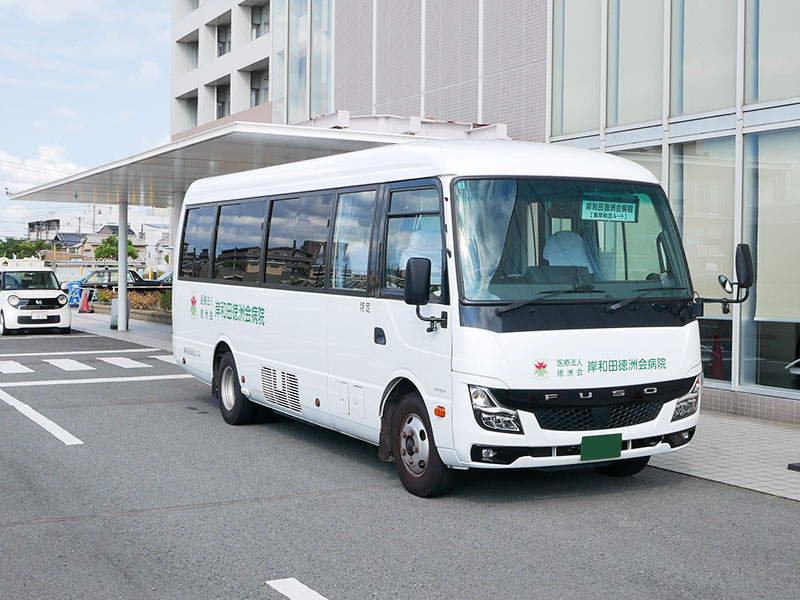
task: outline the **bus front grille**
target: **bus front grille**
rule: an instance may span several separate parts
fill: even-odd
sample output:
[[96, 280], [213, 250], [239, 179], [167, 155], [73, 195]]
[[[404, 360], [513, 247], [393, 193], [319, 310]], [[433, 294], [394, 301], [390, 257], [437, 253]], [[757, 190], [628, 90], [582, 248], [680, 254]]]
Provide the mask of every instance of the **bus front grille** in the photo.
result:
[[589, 407], [541, 407], [532, 409], [541, 428], [547, 430], [570, 431], [586, 431], [624, 427], [641, 424], [654, 420], [658, 415], [663, 405], [662, 401], [654, 401], [646, 402], [642, 401], [609, 406]]
[[296, 412], [302, 412], [299, 390], [299, 384], [296, 375], [266, 367], [262, 367], [261, 372], [262, 389], [264, 394], [265, 400]]

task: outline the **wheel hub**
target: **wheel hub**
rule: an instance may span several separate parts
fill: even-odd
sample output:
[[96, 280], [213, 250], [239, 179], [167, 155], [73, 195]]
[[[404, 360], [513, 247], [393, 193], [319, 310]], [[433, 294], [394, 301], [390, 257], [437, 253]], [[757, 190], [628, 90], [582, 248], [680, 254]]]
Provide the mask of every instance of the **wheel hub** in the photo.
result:
[[428, 462], [430, 448], [429, 443], [429, 439], [423, 420], [416, 414], [412, 413], [407, 416], [400, 431], [400, 452], [402, 461], [407, 471], [415, 476], [421, 476], [424, 472]]

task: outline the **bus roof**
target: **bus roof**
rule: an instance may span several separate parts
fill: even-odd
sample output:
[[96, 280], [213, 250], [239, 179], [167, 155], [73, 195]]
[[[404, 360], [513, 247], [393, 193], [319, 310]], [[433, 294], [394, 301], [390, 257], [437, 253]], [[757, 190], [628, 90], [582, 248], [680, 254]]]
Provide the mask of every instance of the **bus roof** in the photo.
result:
[[198, 180], [189, 187], [185, 198], [186, 204], [294, 193], [448, 175], [477, 176], [569, 177], [658, 183], [657, 179], [645, 168], [631, 161], [601, 152], [558, 145], [506, 140], [431, 140], [394, 144], [381, 147]]

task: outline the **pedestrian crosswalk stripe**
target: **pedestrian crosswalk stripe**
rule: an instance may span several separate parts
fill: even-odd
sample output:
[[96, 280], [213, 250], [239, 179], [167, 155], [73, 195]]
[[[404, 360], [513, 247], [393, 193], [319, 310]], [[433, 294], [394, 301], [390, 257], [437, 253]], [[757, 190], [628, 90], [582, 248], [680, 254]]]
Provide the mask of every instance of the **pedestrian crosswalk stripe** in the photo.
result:
[[23, 373], [30, 373], [34, 371], [18, 362], [14, 361], [0, 361], [0, 373], [8, 374]]
[[172, 355], [156, 355], [148, 357], [150, 358], [157, 359], [166, 363], [173, 364], [177, 364], [177, 363], [174, 356]]
[[98, 360], [126, 369], [141, 368], [152, 368], [152, 365], [136, 361], [126, 357], [99, 357]]
[[96, 368], [72, 359], [43, 359], [43, 362], [46, 362], [64, 371], [77, 371], [96, 370]]

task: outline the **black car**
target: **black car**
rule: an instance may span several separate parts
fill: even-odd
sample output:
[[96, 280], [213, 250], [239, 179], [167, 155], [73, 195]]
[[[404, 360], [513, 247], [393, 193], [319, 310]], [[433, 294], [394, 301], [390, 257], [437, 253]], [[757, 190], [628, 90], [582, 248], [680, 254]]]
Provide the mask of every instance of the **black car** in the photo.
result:
[[[116, 289], [118, 286], [118, 270], [114, 269], [99, 269], [91, 272], [79, 281], [82, 289]], [[129, 289], [137, 291], [159, 291], [170, 288], [157, 280], [153, 280], [143, 279], [139, 274], [132, 270], [128, 270], [127, 280]]]

